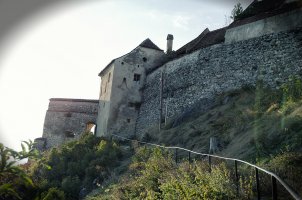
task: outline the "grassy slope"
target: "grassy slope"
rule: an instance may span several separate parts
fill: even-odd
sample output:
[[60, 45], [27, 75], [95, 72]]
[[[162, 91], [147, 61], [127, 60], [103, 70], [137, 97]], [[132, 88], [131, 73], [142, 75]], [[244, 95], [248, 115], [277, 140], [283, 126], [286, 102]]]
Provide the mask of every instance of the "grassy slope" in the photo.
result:
[[[170, 121], [163, 130], [159, 133], [156, 127], [149, 129], [148, 133], [143, 140], [154, 143], [161, 144], [168, 146], [181, 146], [195, 151], [207, 153], [209, 148], [209, 138], [214, 136], [217, 137], [220, 143], [220, 150], [217, 154], [246, 160], [264, 166], [266, 169], [271, 170], [278, 174], [293, 187], [302, 194], [302, 186], [299, 181], [302, 175], [301, 163], [302, 159], [302, 101], [281, 103], [285, 96], [279, 91], [273, 91], [269, 89], [257, 88], [244, 88], [217, 97], [216, 102], [219, 102], [216, 106], [205, 112], [188, 116], [176, 127], [172, 128], [173, 120]], [[137, 171], [133, 174], [131, 167], [138, 165], [132, 161], [128, 170], [126, 170], [128, 163], [122, 167], [125, 173], [119, 181], [112, 185], [103, 189], [97, 190], [91, 193], [91, 199], [111, 199], [122, 191], [136, 191], [138, 183], [137, 180], [145, 179], [144, 172], [135, 179]], [[270, 187], [262, 189], [269, 192], [265, 195], [270, 195]], [[167, 181], [164, 177], [161, 181]], [[143, 188], [142, 193], [147, 192]], [[301, 152], [297, 154], [292, 152]]]
[[155, 128], [149, 130], [148, 135], [152, 142], [183, 147], [197, 151], [207, 153], [209, 148], [209, 137], [217, 137], [219, 141], [221, 151], [217, 154], [254, 161], [258, 158], [267, 158], [285, 151], [301, 151], [302, 127], [302, 106], [301, 102], [293, 103], [286, 105], [278, 104], [277, 99], [271, 98], [272, 94], [268, 90], [261, 94], [254, 89], [245, 89], [233, 92], [217, 97], [221, 104], [194, 118], [188, 118], [177, 127], [171, 128], [167, 125], [165, 129], [159, 133]]

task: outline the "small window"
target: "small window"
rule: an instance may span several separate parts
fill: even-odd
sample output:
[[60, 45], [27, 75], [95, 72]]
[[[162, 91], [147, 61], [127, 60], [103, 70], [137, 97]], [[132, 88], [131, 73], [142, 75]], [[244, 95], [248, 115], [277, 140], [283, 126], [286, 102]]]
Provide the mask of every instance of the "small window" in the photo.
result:
[[128, 118], [127, 121], [129, 124], [131, 120]]
[[130, 107], [135, 108], [135, 110], [139, 110], [141, 105], [141, 103], [137, 102], [133, 103], [135, 102], [129, 102], [128, 105]]
[[139, 68], [139, 65], [136, 66]]
[[124, 62], [121, 62], [122, 65], [124, 65]]
[[126, 78], [124, 76], [123, 81], [124, 82], [126, 82]]
[[75, 134], [73, 132], [69, 131], [65, 131], [65, 136], [68, 138], [74, 138], [75, 136]]
[[65, 112], [64, 117], [71, 117], [72, 116], [71, 113], [66, 113]]
[[139, 74], [134, 74], [134, 79], [132, 80], [136, 81], [140, 81], [140, 79], [141, 75]]
[[143, 61], [146, 62], [147, 62], [147, 58], [145, 57], [143, 57]]

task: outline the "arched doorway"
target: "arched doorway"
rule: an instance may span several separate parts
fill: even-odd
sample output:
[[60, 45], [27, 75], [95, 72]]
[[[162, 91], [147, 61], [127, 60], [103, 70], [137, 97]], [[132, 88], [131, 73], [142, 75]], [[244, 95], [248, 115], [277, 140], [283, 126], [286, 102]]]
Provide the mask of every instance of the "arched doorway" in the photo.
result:
[[86, 122], [86, 127], [85, 132], [92, 133], [94, 136], [96, 132], [96, 124], [92, 122], [88, 122], [87, 124]]

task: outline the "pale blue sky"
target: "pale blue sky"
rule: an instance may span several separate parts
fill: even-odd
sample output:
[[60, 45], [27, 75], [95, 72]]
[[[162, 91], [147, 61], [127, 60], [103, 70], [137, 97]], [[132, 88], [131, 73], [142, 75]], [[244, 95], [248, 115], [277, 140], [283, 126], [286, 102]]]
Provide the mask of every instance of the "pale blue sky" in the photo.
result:
[[118, 57], [132, 50], [145, 39], [149, 38], [162, 49], [165, 50], [167, 33], [174, 34], [174, 49], [177, 49], [196, 37], [207, 27], [212, 30], [225, 26], [225, 17], [230, 15], [232, 9], [237, 1], [216, 0], [209, 1], [203, 0], [181, 0], [177, 1], [169, 0], [127, 0], [95, 1], [82, 1], [49, 8], [38, 14], [33, 15], [22, 23], [11, 33], [6, 45], [0, 46], [0, 128], [1, 140], [5, 145], [17, 149], [20, 145], [20, 141], [31, 139], [42, 136], [44, 118], [48, 106], [49, 98], [75, 98], [98, 99], [100, 79], [97, 75], [113, 58]]

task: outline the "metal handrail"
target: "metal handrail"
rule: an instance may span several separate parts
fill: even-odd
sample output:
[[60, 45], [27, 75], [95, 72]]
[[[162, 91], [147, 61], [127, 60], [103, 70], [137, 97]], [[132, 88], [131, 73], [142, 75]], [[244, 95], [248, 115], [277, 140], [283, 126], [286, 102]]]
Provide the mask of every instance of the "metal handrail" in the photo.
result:
[[[156, 144], [145, 142], [137, 140], [130, 139], [114, 134], [110, 134], [113, 136], [124, 139], [125, 140], [136, 142], [147, 145], [159, 147], [167, 149], [177, 149], [189, 152], [195, 154], [204, 156], [208, 156], [210, 158], [212, 157], [221, 159], [226, 160], [235, 161], [236, 169], [237, 167], [237, 162], [243, 163], [261, 171], [271, 176], [272, 177], [272, 181], [273, 183], [276, 179], [282, 185], [295, 200], [302, 200], [302, 198], [286, 183], [277, 175], [274, 173], [264, 169], [249, 162], [234, 158], [225, 157], [211, 154], [203, 153], [196, 152], [191, 150], [180, 147], [172, 147], [174, 146], [168, 147]], [[274, 198], [274, 193], [273, 195], [273, 199], [277, 199], [275, 198], [277, 197]], [[258, 174], [258, 170], [256, 173]], [[260, 199], [259, 196], [258, 199]]]

